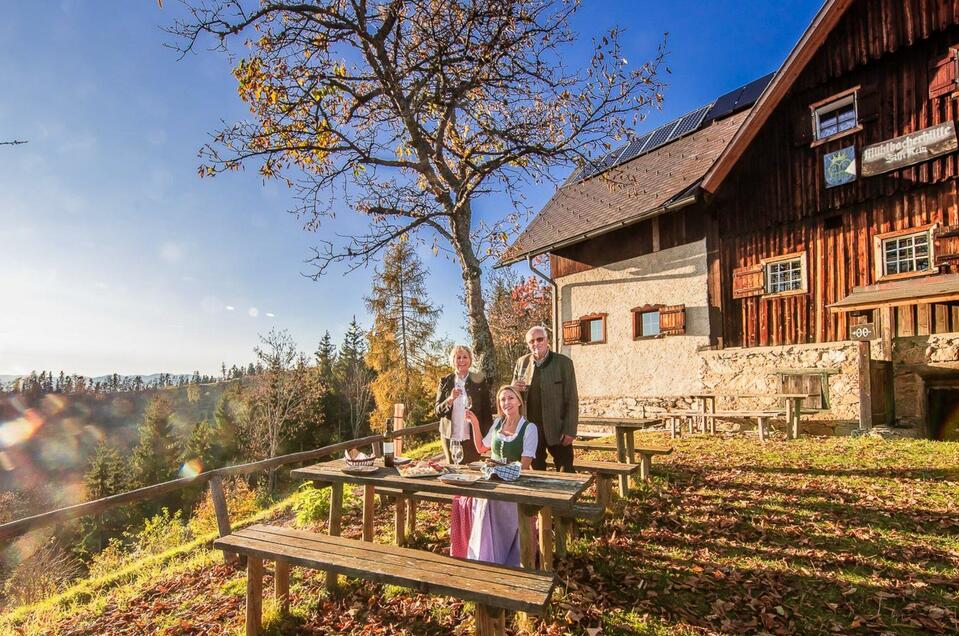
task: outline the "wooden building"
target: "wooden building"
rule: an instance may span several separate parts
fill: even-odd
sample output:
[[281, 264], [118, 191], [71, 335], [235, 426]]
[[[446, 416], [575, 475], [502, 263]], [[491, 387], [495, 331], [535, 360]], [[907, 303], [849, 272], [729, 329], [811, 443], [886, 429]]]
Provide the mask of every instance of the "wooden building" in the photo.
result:
[[[629, 395], [666, 396], [668, 387], [742, 391], [803, 390], [814, 394], [807, 406], [822, 413], [812, 420], [911, 425], [930, 437], [955, 437], [951, 412], [959, 413], [959, 280], [959, 158], [955, 124], [959, 110], [959, 3], [936, 0], [829, 0], [775, 75], [717, 100], [696, 131], [633, 158], [627, 145], [563, 186], [507, 253], [504, 262], [549, 252], [564, 329], [563, 348], [592, 370], [586, 408], [630, 410]], [[622, 392], [599, 390], [617, 383], [596, 374], [620, 355], [646, 370], [628, 375]], [[862, 323], [875, 325], [876, 339], [869, 348], [850, 341], [850, 327]], [[678, 257], [700, 275], [673, 277]], [[598, 344], [590, 353], [580, 343]]]

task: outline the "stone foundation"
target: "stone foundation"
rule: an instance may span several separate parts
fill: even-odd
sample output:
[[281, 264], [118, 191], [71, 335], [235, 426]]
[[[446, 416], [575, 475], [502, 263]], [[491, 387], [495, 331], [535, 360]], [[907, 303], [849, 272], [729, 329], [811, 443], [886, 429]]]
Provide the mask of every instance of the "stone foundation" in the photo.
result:
[[[858, 351], [855, 342], [832, 342], [770, 347], [736, 348], [702, 352], [702, 383], [704, 392], [772, 394], [782, 392], [781, 373], [815, 370], [829, 371], [828, 381], [829, 409], [818, 413], [804, 414], [802, 418], [802, 432], [810, 434], [847, 434], [858, 427], [859, 406]], [[781, 406], [766, 398], [719, 398], [717, 409], [755, 409]]]

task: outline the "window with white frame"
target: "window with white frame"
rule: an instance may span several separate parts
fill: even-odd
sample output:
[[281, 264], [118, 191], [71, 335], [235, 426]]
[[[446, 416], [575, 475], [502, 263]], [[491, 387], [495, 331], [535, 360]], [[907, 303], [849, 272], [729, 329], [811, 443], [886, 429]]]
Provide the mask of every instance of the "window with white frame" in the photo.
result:
[[775, 294], [798, 291], [804, 291], [806, 287], [805, 259], [804, 253], [793, 255], [765, 262], [765, 293], [770, 294]]
[[856, 93], [854, 92], [817, 107], [813, 111], [813, 121], [816, 140], [825, 139], [856, 127], [858, 123], [858, 119]]
[[883, 270], [883, 275], [891, 275], [926, 271], [932, 269], [931, 246], [931, 230], [924, 231], [882, 239], [881, 243]]

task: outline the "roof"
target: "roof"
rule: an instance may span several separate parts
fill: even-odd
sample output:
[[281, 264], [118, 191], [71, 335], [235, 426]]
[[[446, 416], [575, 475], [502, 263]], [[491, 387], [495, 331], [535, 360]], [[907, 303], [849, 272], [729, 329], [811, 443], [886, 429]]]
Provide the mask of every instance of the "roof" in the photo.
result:
[[715, 121], [695, 132], [606, 170], [604, 178], [592, 177], [581, 180], [573, 178], [560, 187], [501, 258], [499, 265], [505, 265], [598, 235], [658, 214], [695, 194], [698, 182], [730, 141], [749, 111], [742, 111], [729, 117]]
[[920, 280], [914, 278], [853, 288], [851, 293], [840, 301], [829, 306], [833, 312], [845, 312], [867, 310], [885, 306], [911, 305], [917, 302], [946, 302], [959, 300], [959, 274], [951, 274], [928, 277]]
[[824, 4], [772, 80], [759, 97], [742, 126], [703, 179], [702, 188], [708, 192], [714, 193], [787, 93], [854, 0], [827, 0]]

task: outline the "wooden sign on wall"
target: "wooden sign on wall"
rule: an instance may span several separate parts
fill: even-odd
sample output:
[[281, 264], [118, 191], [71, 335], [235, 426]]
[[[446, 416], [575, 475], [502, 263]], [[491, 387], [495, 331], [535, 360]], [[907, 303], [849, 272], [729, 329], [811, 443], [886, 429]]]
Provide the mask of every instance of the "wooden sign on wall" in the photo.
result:
[[865, 147], [862, 156], [862, 175], [866, 177], [873, 176], [926, 161], [959, 149], [954, 121], [941, 124], [899, 137]]

